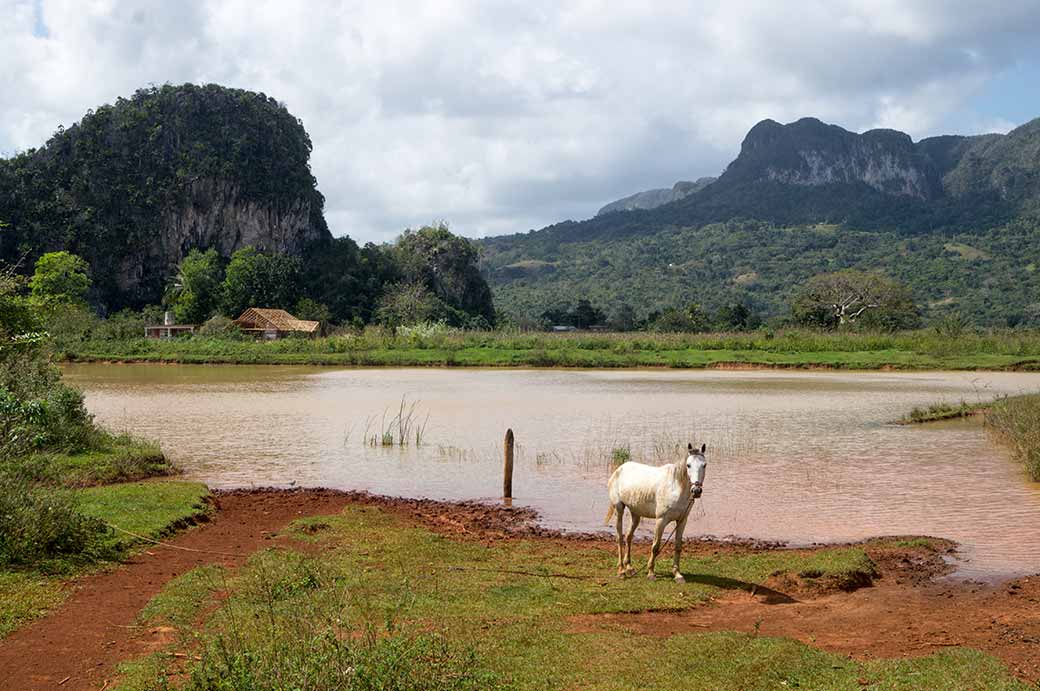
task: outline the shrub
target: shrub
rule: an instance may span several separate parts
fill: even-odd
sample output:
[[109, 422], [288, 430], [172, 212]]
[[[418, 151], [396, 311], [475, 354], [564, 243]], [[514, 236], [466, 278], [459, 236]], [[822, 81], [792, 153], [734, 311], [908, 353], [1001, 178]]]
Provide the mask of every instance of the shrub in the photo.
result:
[[37, 565], [47, 560], [73, 555], [88, 559], [100, 556], [102, 541], [108, 529], [100, 520], [84, 515], [77, 510], [72, 495], [67, 491], [37, 487], [16, 477], [0, 475], [0, 566], [13, 565]]
[[197, 331], [198, 335], [206, 337], [240, 337], [241, 333], [239, 329], [234, 323], [232, 319], [222, 315], [215, 315], [203, 323]]

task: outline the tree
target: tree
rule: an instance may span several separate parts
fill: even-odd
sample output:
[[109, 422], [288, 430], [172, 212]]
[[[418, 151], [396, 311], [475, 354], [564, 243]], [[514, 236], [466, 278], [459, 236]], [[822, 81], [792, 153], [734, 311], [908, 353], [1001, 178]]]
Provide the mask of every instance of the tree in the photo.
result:
[[301, 320], [318, 321], [321, 325], [322, 332], [325, 333], [332, 318], [331, 312], [327, 306], [310, 298], [304, 297], [298, 301], [293, 312], [294, 316]]
[[329, 320], [339, 323], [348, 323], [358, 320], [366, 322], [373, 320], [379, 297], [385, 287], [400, 280], [400, 273], [391, 253], [371, 243], [360, 248], [352, 239], [346, 236], [317, 242], [307, 249], [305, 264], [307, 269], [303, 277], [305, 295], [328, 308], [331, 316]]
[[221, 295], [221, 284], [224, 278], [224, 273], [220, 257], [214, 248], [204, 252], [193, 248], [181, 261], [171, 287], [167, 294], [167, 300], [171, 305], [178, 322], [200, 324], [207, 320], [217, 309]]
[[572, 314], [572, 324], [578, 328], [587, 328], [591, 326], [603, 323], [606, 320], [603, 311], [593, 306], [589, 300], [585, 299], [580, 299]]
[[608, 326], [615, 331], [630, 331], [635, 330], [638, 324], [638, 318], [634, 309], [628, 303], [622, 303], [617, 308], [608, 321]]
[[295, 306], [298, 294], [301, 265], [297, 258], [282, 254], [265, 254], [251, 246], [240, 249], [234, 253], [227, 268], [222, 286], [222, 312], [233, 319], [250, 307], [277, 308], [289, 310]]
[[422, 322], [446, 321], [452, 316], [452, 310], [423, 284], [418, 282], [392, 284], [384, 293], [379, 302], [377, 310], [377, 318], [380, 323], [391, 327], [411, 325]]
[[807, 325], [834, 328], [855, 325], [871, 328], [895, 329], [915, 327], [919, 320], [918, 311], [907, 289], [901, 284], [880, 274], [851, 270], [818, 275], [810, 279], [797, 294], [792, 303], [792, 313], [797, 322]]
[[471, 317], [482, 317], [489, 325], [494, 323], [495, 315], [491, 292], [478, 267], [478, 255], [475, 246], [469, 240], [453, 235], [445, 224], [433, 225], [414, 230], [406, 230], [390, 250], [398, 266], [403, 282], [411, 284], [420, 283], [426, 286], [436, 297], [455, 310], [464, 314], [458, 316], [465, 322], [465, 314]]
[[43, 254], [36, 262], [34, 274], [29, 284], [32, 304], [39, 307], [49, 308], [61, 305], [86, 306], [86, 296], [91, 284], [88, 265], [85, 260], [68, 252], [60, 251]]
[[710, 327], [709, 319], [698, 304], [690, 302], [684, 309], [672, 308], [664, 311], [654, 319], [651, 325], [651, 330], [665, 332], [700, 332], [707, 331]]
[[718, 328], [729, 330], [750, 330], [755, 328], [760, 325], [760, 320], [744, 302], [734, 302], [723, 305], [716, 314], [715, 322]]

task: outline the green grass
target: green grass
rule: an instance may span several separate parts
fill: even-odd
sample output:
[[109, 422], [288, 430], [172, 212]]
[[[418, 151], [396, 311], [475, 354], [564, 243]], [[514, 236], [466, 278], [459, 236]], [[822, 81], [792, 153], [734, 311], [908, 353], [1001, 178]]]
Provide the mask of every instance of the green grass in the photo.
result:
[[64, 600], [65, 595], [60, 580], [33, 572], [0, 571], [0, 639], [19, 627], [40, 616]]
[[998, 400], [991, 405], [986, 417], [986, 424], [1009, 445], [1015, 458], [1022, 462], [1031, 479], [1040, 483], [1040, 395], [1035, 394]]
[[150, 477], [173, 474], [175, 470], [169, 463], [156, 443], [126, 434], [114, 435], [103, 432], [94, 448], [74, 453], [41, 453], [27, 459], [26, 463], [32, 466], [35, 480], [72, 487], [80, 487], [138, 480]]
[[[206, 515], [210, 509], [206, 501], [210, 490], [202, 483], [163, 481], [143, 481], [86, 488], [77, 491], [77, 505], [81, 512], [127, 531], [151, 538], [161, 537], [189, 524]], [[123, 549], [139, 542], [135, 538], [114, 530], [108, 538], [116, 547]]]
[[189, 629], [207, 604], [211, 602], [214, 594], [222, 589], [227, 575], [227, 570], [219, 565], [205, 565], [193, 569], [173, 579], [164, 585], [162, 591], [153, 598], [140, 613], [138, 617], [139, 622], [146, 625], [168, 625]]
[[[313, 544], [306, 554], [283, 548], [256, 553], [238, 573], [227, 578], [228, 596], [203, 622], [194, 650], [202, 659], [178, 671], [187, 675], [186, 689], [479, 688], [551, 689], [714, 688], [769, 689], [782, 688], [857, 689], [863, 681], [875, 688], [1024, 689], [998, 660], [972, 650], [950, 649], [923, 658], [858, 662], [785, 639], [726, 632], [655, 637], [634, 635], [616, 627], [578, 633], [570, 617], [609, 612], [686, 609], [703, 605], [706, 599], [730, 589], [751, 589], [779, 571], [837, 580], [873, 573], [873, 564], [860, 546], [803, 551], [722, 552], [685, 558], [681, 566], [689, 581], [680, 587], [669, 579], [616, 579], [612, 550], [527, 539], [492, 545], [449, 540], [374, 507], [350, 506], [341, 515], [300, 520], [287, 532]], [[212, 588], [212, 577], [199, 575], [171, 584], [148, 609], [181, 629], [195, 629], [199, 606]], [[183, 663], [158, 654], [127, 665], [122, 689], [155, 688]], [[665, 576], [670, 559], [659, 567]]]
[[[208, 489], [200, 483], [149, 481], [86, 488], [73, 490], [73, 500], [81, 513], [148, 538], [158, 539], [201, 518], [210, 510], [206, 500]], [[90, 545], [91, 558], [72, 554], [45, 560], [30, 567], [0, 569], [0, 639], [19, 627], [42, 615], [62, 602], [68, 594], [67, 582], [72, 578], [104, 565], [108, 559], [118, 559], [128, 551], [142, 544], [141, 540], [117, 531], [109, 531], [100, 535], [97, 544]], [[98, 555], [106, 557], [99, 562]]]
[[942, 402], [936, 403], [926, 407], [915, 407], [908, 414], [898, 421], [901, 424], [914, 424], [967, 417], [986, 410], [989, 406], [985, 404], [972, 404], [962, 401], [957, 404]]
[[360, 334], [313, 339], [288, 339], [272, 342], [196, 337], [164, 341], [141, 339], [122, 341], [93, 340], [69, 346], [61, 357], [71, 361], [118, 361], [241, 364], [302, 364], [344, 366], [588, 367], [597, 368], [646, 367], [699, 368], [728, 365], [754, 365], [766, 367], [820, 367], [846, 369], [1040, 369], [1040, 333], [1029, 331], [999, 331], [963, 334], [953, 338], [928, 330], [888, 334], [795, 330], [705, 334], [599, 333], [452, 332], [402, 338], [374, 328]]

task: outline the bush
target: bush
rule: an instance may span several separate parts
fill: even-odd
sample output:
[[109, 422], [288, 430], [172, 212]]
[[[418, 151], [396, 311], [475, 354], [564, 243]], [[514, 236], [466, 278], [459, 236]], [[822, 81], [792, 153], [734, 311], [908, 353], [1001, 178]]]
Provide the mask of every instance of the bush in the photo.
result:
[[163, 310], [157, 306], [149, 306], [138, 312], [129, 309], [114, 313], [104, 320], [99, 320], [93, 329], [92, 334], [93, 338], [111, 341], [129, 340], [143, 337], [145, 326], [162, 324], [164, 317]]
[[8, 389], [0, 387], [0, 462], [28, 453], [45, 449], [67, 451], [74, 451], [84, 448], [92, 441], [95, 430], [91, 417], [83, 405], [82, 394], [57, 382], [42, 392], [43, 396], [38, 398], [21, 399]]
[[37, 565], [48, 560], [73, 555], [88, 559], [100, 556], [102, 541], [108, 530], [104, 523], [97, 519], [86, 516], [77, 510], [72, 495], [67, 491], [37, 487], [20, 478], [0, 475], [0, 566], [15, 565]]
[[232, 319], [222, 315], [215, 315], [203, 323], [197, 331], [198, 335], [206, 337], [241, 337], [241, 333], [238, 327], [234, 323]]

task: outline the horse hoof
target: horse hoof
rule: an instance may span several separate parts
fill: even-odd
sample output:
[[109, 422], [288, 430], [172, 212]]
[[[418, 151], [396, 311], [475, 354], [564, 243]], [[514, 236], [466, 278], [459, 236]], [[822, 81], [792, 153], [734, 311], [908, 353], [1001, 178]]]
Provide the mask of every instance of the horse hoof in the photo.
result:
[[647, 575], [647, 579], [650, 580], [656, 580], [656, 576], [654, 572], [649, 572]]
[[629, 567], [625, 572], [625, 575], [630, 577], [636, 575], [636, 571], [633, 567]]
[[685, 581], [684, 577], [680, 574], [676, 574], [674, 577], [675, 582], [679, 584], [683, 584], [686, 582]]

